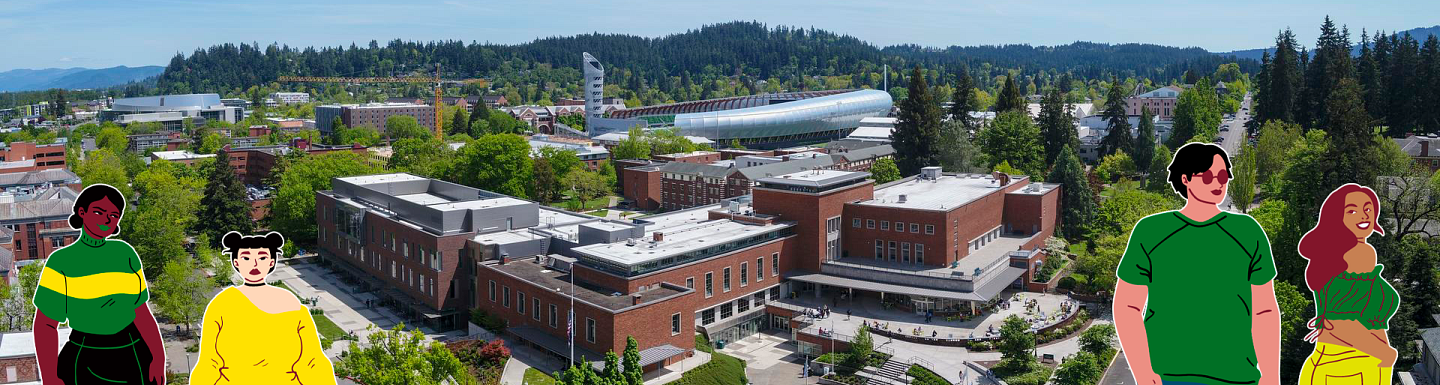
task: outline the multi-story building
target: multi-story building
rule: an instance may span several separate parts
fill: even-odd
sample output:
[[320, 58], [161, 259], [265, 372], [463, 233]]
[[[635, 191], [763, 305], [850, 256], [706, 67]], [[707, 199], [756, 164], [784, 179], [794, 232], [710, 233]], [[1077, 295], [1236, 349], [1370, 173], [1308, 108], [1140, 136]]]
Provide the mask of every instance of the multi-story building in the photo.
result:
[[[39, 370], [36, 357], [36, 349], [33, 331], [24, 331], [0, 334], [0, 371], [0, 384], [10, 384], [14, 383], [27, 384], [40, 384]], [[57, 329], [57, 348], [62, 348], [67, 341], [72, 329], [67, 327]]]
[[[0, 227], [0, 282], [12, 285], [18, 281], [17, 267], [15, 263], [14, 253], [12, 249], [13, 245], [13, 232], [7, 228]], [[0, 360], [3, 360], [3, 356], [0, 356]]]
[[156, 151], [152, 152], [150, 157], [151, 161], [164, 160], [175, 163], [189, 165], [193, 165], [197, 161], [204, 158], [211, 158], [216, 156], [216, 154], [197, 154], [187, 150], [177, 150], [173, 151]]
[[68, 216], [73, 214], [74, 194], [53, 194], [55, 190], [69, 190], [68, 186], [50, 190], [35, 199], [16, 202], [13, 196], [0, 195], [0, 199], [9, 200], [0, 202], [0, 225], [13, 232], [13, 244], [14, 258], [17, 262], [47, 258], [51, 252], [74, 241], [79, 234], [79, 230], [71, 228], [68, 223]]
[[65, 144], [57, 143], [38, 145], [31, 142], [13, 142], [0, 148], [0, 172], [8, 173], [55, 169], [68, 169], [65, 156]]
[[1440, 328], [1420, 329], [1420, 353], [1419, 361], [1413, 368], [1413, 372], [1401, 373], [1402, 381], [1408, 373], [1413, 381], [1407, 383], [1434, 385], [1440, 384]]
[[18, 200], [25, 200], [30, 199], [52, 188], [64, 186], [76, 190], [82, 189], [80, 177], [67, 169], [62, 168], [56, 169], [48, 169], [9, 173], [0, 173], [0, 190], [13, 196]]
[[1148, 108], [1154, 116], [1166, 121], [1173, 120], [1174, 112], [1179, 95], [1183, 92], [1183, 88], [1176, 86], [1165, 86], [1141, 94], [1129, 97], [1125, 99], [1127, 105], [1126, 110], [1127, 115], [1137, 116], [1142, 115], [1140, 108], [1143, 107]]
[[164, 125], [164, 129], [177, 130], [183, 128], [185, 119], [192, 119], [197, 125], [209, 120], [218, 120], [233, 124], [243, 118], [243, 108], [225, 105], [217, 94], [186, 94], [184, 95], [166, 95], [118, 99], [113, 101], [111, 108], [100, 112], [99, 119], [103, 122], [113, 121], [123, 125], [140, 122], [158, 122]]
[[826, 90], [752, 95], [623, 109], [610, 112], [607, 118], [586, 118], [587, 132], [591, 135], [625, 132], [634, 127], [677, 129], [680, 135], [699, 136], [725, 144], [736, 142], [750, 148], [770, 149], [812, 143], [819, 143], [845, 136], [858, 127], [861, 119], [869, 117], [881, 117], [890, 114], [893, 104], [889, 93], [877, 90]]
[[602, 103], [603, 99], [604, 70], [599, 61], [587, 52], [582, 53], [582, 72], [585, 78], [582, 93], [585, 104], [584, 113], [587, 118], [603, 118], [605, 114]]
[[534, 135], [528, 141], [531, 148], [532, 157], [536, 154], [543, 148], [556, 148], [561, 150], [574, 152], [588, 170], [598, 170], [602, 164], [609, 159], [609, 151], [602, 147], [589, 144], [588, 142], [584, 143], [565, 141], [559, 138], [555, 138], [542, 135]]
[[308, 103], [310, 100], [310, 94], [303, 92], [275, 92], [270, 95], [270, 98], [275, 100], [278, 104], [295, 104]]
[[405, 174], [335, 178], [333, 190], [317, 192], [317, 220], [321, 254], [421, 318], [445, 327], [458, 327], [468, 309], [478, 309], [507, 321], [507, 333], [558, 357], [568, 357], [567, 327], [573, 304], [574, 355], [596, 362], [604, 351], [622, 351], [627, 336], [636, 337], [647, 371], [686, 357], [696, 332], [717, 340], [737, 340], [769, 328], [790, 329], [795, 305], [773, 306], [791, 295], [881, 296], [907, 310], [963, 313], [996, 298], [1002, 289], [1026, 289], [1030, 275], [1045, 262], [1040, 247], [1058, 224], [1059, 185], [1030, 183], [1024, 175], [943, 174], [934, 166], [916, 176], [877, 187], [864, 171], [812, 170], [756, 178], [751, 195], [629, 221], [609, 220], [560, 211], [490, 192]]
[[186, 135], [179, 131], [165, 130], [144, 134], [127, 135], [128, 143], [127, 150], [136, 153], [143, 153], [146, 149], [155, 148], [159, 151], [174, 151], [179, 149], [182, 145], [189, 144], [190, 140]]
[[[633, 207], [644, 210], [675, 210], [715, 203], [726, 199], [749, 194], [757, 179], [807, 170], [828, 169], [855, 171], [868, 171], [875, 160], [892, 156], [894, 150], [892, 146], [877, 142], [837, 141], [834, 148], [783, 149], [764, 153], [769, 154], [780, 153], [784, 155], [742, 155], [732, 151], [734, 159], [722, 160], [724, 153], [705, 151], [655, 156], [652, 161], [636, 162], [617, 162], [618, 181], [626, 201]], [[833, 151], [829, 155], [817, 151]]]
[[354, 105], [328, 105], [315, 107], [316, 126], [322, 135], [330, 135], [333, 129], [332, 125], [335, 117], [339, 117], [346, 127], [371, 126], [384, 134], [388, 117], [400, 115], [414, 117], [420, 125], [432, 130], [436, 127], [434, 106], [412, 103], [370, 103]]

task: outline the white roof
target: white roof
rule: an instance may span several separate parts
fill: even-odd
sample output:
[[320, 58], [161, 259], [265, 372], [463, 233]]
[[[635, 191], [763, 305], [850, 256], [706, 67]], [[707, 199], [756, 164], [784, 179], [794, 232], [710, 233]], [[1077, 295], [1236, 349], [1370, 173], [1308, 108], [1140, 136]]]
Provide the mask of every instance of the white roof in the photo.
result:
[[873, 127], [861, 126], [851, 132], [847, 139], [852, 139], [869, 140], [880, 139], [889, 140], [893, 131], [893, 127]]
[[406, 173], [392, 173], [390, 174], [378, 174], [338, 178], [339, 180], [358, 185], [364, 185], [378, 183], [421, 180], [427, 180], [425, 178]]
[[[719, 219], [658, 229], [646, 228], [649, 233], [662, 233], [663, 241], [653, 242], [648, 238], [633, 245], [622, 242], [597, 244], [574, 248], [577, 252], [621, 264], [634, 266], [687, 253], [699, 249], [723, 244], [791, 226], [793, 224], [788, 223], [761, 225], [723, 219]], [[704, 211], [708, 217], [708, 209]]]
[[[594, 137], [593, 140], [605, 142], [617, 142], [628, 139], [628, 132], [611, 132]], [[696, 136], [683, 136], [695, 144], [715, 144], [713, 140], [704, 137]]]
[[[987, 174], [959, 174], [957, 175], [945, 175], [936, 180], [924, 180], [917, 178], [877, 189], [874, 194], [874, 199], [860, 202], [857, 204], [923, 210], [950, 210], [1001, 189], [996, 179]], [[1012, 176], [1012, 183], [1018, 183], [1025, 176]], [[903, 195], [904, 203], [900, 202]]]
[[[0, 334], [0, 358], [21, 357], [32, 356], [36, 355], [34, 341], [34, 337], [32, 332], [17, 332]], [[68, 341], [72, 328], [59, 328], [57, 331], [57, 347], [63, 347], [64, 343]]]
[[185, 150], [178, 150], [176, 151], [160, 151], [152, 152], [153, 157], [156, 159], [162, 159], [171, 161], [191, 159], [207, 158], [217, 156], [214, 154], [198, 154]]

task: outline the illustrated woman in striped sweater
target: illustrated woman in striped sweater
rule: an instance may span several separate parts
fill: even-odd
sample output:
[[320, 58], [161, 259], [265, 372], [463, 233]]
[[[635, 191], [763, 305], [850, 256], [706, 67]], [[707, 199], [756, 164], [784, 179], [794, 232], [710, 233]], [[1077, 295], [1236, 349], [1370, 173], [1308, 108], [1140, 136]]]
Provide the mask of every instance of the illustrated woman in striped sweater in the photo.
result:
[[[68, 220], [70, 227], [82, 230], [76, 241], [51, 253], [44, 265], [34, 299], [36, 311], [33, 329], [38, 366], [43, 384], [163, 384], [165, 356], [159, 328], [146, 302], [150, 296], [139, 257], [134, 249], [125, 241], [107, 239], [120, 231], [119, 222], [124, 212], [125, 200], [118, 190], [107, 184], [94, 184], [84, 189], [78, 196]], [[59, 347], [57, 326], [67, 321], [72, 331], [63, 349]]]

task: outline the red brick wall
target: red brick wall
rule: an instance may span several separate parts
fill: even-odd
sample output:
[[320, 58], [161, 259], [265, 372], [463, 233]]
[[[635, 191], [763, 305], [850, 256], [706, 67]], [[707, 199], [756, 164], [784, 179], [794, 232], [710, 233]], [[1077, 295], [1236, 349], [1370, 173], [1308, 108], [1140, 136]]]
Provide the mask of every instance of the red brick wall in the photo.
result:
[[[694, 278], [694, 288], [697, 294], [691, 312], [737, 299], [761, 287], [766, 287], [778, 282], [779, 278], [772, 270], [772, 255], [779, 253], [783, 272], [785, 260], [791, 255], [785, 252], [787, 242], [794, 242], [796, 238], [786, 238], [769, 243], [673, 269], [662, 271], [628, 279], [590, 269], [582, 265], [576, 269], [577, 278], [627, 295], [636, 292], [640, 287], [653, 285], [664, 282], [684, 288], [687, 278]], [[707, 272], [713, 273], [713, 296], [705, 299], [704, 279]], [[723, 271], [725, 267], [731, 267], [731, 291], [724, 292]], [[749, 280], [746, 286], [740, 286], [740, 266], [742, 262], [746, 263]], [[756, 258], [764, 257], [764, 278], [756, 280]]]
[[661, 173], [657, 171], [643, 171], [620, 168], [619, 173], [622, 180], [624, 198], [633, 201], [635, 206], [642, 210], [655, 210], [660, 208], [661, 202]]
[[721, 160], [721, 153], [717, 152], [704, 152], [697, 154], [664, 154], [651, 157], [656, 160], [665, 161], [691, 163], [706, 164]]
[[[73, 230], [68, 226], [67, 217], [52, 217], [20, 223], [14, 223], [16, 229], [13, 235], [12, 249], [16, 261], [35, 259], [45, 259], [55, 250], [59, 248], [54, 246], [53, 239], [60, 238], [59, 246], [64, 247], [74, 242], [79, 234], [79, 230]], [[128, 222], [121, 221], [122, 231]], [[46, 230], [61, 230], [42, 234]], [[33, 239], [29, 236], [32, 232], [36, 235]]]
[[[619, 313], [589, 305], [579, 301], [575, 302], [575, 331], [574, 340], [577, 346], [602, 354], [608, 351], [624, 351], [627, 336], [635, 336], [640, 350], [664, 344], [685, 348], [693, 347], [694, 335], [694, 293], [650, 304]], [[510, 327], [529, 326], [548, 333], [562, 340], [566, 340], [567, 316], [571, 301], [565, 293], [557, 293], [481, 265], [477, 280], [479, 308], [505, 319]], [[517, 310], [519, 293], [525, 293], [527, 306], [533, 306], [534, 299], [540, 299], [540, 318], [536, 320], [532, 309], [527, 307], [522, 315]], [[681, 332], [671, 336], [670, 319], [674, 313], [681, 313]], [[587, 340], [586, 318], [596, 320], [595, 343]], [[489, 280], [496, 281], [496, 302], [489, 301], [488, 284]], [[556, 306], [557, 320], [555, 327], [550, 326], [548, 309], [551, 304]], [[510, 307], [504, 307], [503, 295], [505, 286], [511, 289]]]
[[[844, 228], [843, 247], [851, 257], [875, 258], [874, 243], [877, 238], [885, 242], [888, 250], [888, 241], [903, 242], [925, 245], [925, 265], [942, 266], [950, 261], [946, 256], [944, 248], [951, 237], [951, 227], [946, 223], [947, 213], [938, 211], [909, 210], [854, 204], [847, 204], [845, 208], [845, 214], [842, 224]], [[909, 223], [919, 223], [919, 233], [911, 233], [909, 227]], [[880, 230], [880, 221], [887, 221], [891, 224], [889, 230]], [[896, 231], [897, 221], [906, 223], [904, 231]], [[925, 225], [935, 226], [932, 235], [925, 234]], [[875, 229], [870, 229], [866, 227], [866, 220], [875, 220]], [[860, 228], [854, 228], [852, 221], [857, 218], [861, 219]], [[897, 245], [896, 253], [903, 253], [901, 247]], [[915, 246], [911, 246], [911, 254], [913, 259]], [[902, 257], [896, 256], [895, 261], [900, 262]]]
[[[436, 309], [464, 309], [468, 299], [467, 282], [455, 282], [455, 287], [451, 287], [451, 280], [456, 277], [465, 242], [474, 233], [463, 233], [437, 237], [427, 232], [399, 224], [390, 219], [368, 213], [365, 222], [369, 228], [360, 231], [367, 231], [366, 242], [355, 249], [355, 254], [351, 256], [345, 244], [348, 240], [336, 236], [333, 220], [320, 213], [334, 210], [335, 204], [332, 198], [318, 194], [316, 203], [318, 231], [325, 233], [321, 247], [354, 266], [358, 267], [417, 301]], [[441, 270], [437, 272], [419, 258], [416, 245], [442, 253]], [[413, 278], [408, 284], [405, 275], [411, 271], [425, 278], [424, 284], [428, 285], [430, 279], [434, 279], [434, 294], [421, 293], [419, 278]], [[382, 231], [391, 235], [396, 244], [395, 251], [383, 246]], [[410, 244], [411, 249], [409, 258], [405, 257], [402, 241]], [[395, 263], [396, 268], [393, 279], [390, 269], [391, 260]], [[450, 290], [457, 290], [454, 298], [449, 298]], [[363, 262], [360, 253], [365, 253]]]
[[13, 142], [0, 153], [0, 161], [11, 161], [34, 160], [36, 165], [30, 167], [7, 169], [3, 172], [25, 172], [35, 170], [66, 168], [65, 157], [65, 150], [63, 145], [42, 145], [38, 146], [30, 142]]
[[[22, 357], [15, 357], [0, 359], [0, 381], [5, 383], [14, 382], [39, 381], [38, 368], [34, 355]], [[16, 368], [16, 377], [12, 381], [6, 377], [10, 368]]]
[[[757, 188], [753, 189], [753, 205], [757, 213], [778, 215], [783, 220], [798, 222], [794, 229], [797, 236], [793, 242], [796, 247], [790, 255], [796, 256], [791, 258], [782, 258], [782, 270], [801, 269], [816, 272], [820, 271], [820, 265], [825, 257], [825, 220], [831, 217], [842, 216], [845, 203], [874, 198], [873, 182], [868, 182], [848, 186], [818, 194], [812, 194]], [[841, 223], [843, 243], [843, 230], [848, 223]]]

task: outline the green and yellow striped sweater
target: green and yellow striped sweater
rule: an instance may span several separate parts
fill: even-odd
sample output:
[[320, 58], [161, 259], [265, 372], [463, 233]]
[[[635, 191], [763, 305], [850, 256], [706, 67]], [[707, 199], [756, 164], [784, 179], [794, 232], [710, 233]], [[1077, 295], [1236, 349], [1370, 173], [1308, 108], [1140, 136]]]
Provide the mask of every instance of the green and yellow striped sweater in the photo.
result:
[[134, 321], [136, 308], [148, 301], [149, 295], [138, 255], [129, 244], [118, 240], [101, 240], [82, 233], [78, 241], [52, 252], [45, 264], [33, 302], [37, 309], [47, 317], [60, 322], [69, 321], [70, 327], [78, 331], [94, 334], [115, 334]]

